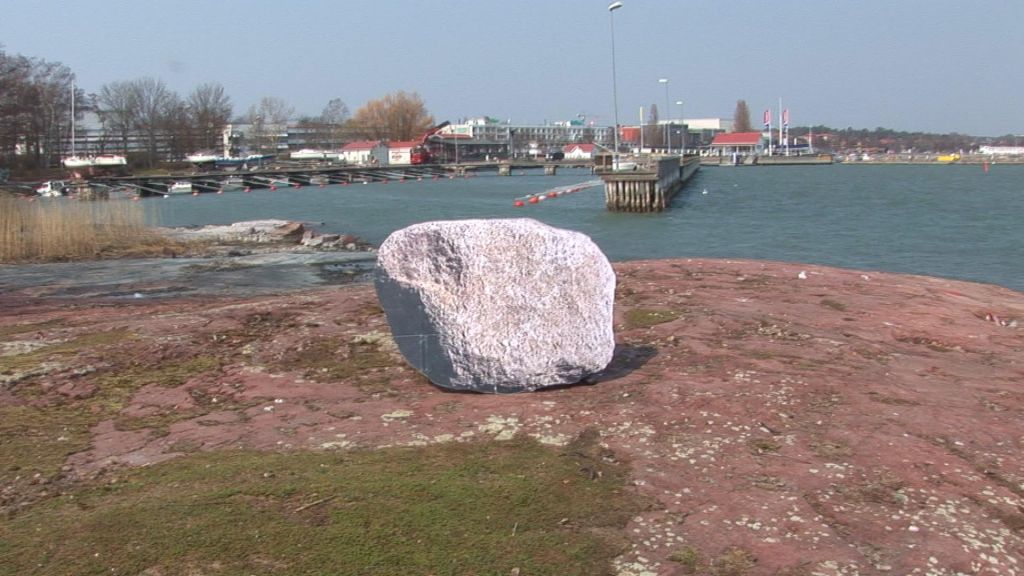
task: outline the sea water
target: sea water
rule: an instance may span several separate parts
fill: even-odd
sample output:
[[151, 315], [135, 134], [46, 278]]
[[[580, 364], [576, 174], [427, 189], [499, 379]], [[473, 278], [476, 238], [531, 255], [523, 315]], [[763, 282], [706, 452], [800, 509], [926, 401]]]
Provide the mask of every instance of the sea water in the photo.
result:
[[474, 177], [383, 183], [269, 189], [144, 199], [156, 223], [166, 226], [189, 226], [274, 218], [315, 223], [319, 231], [351, 234], [377, 245], [393, 231], [414, 223], [442, 219], [527, 217], [589, 235], [613, 261], [689, 257], [742, 258], [811, 263], [858, 269], [921, 274], [994, 283], [1024, 291], [1024, 166], [994, 165], [987, 171], [976, 165], [837, 165], [825, 166], [735, 167], [703, 167], [676, 197], [666, 212], [646, 214], [612, 213], [605, 210], [603, 187], [599, 186], [520, 207], [513, 205], [517, 198], [595, 179], [587, 170], [561, 170], [557, 176], [545, 176], [538, 170], [516, 171], [510, 177], [484, 173]]

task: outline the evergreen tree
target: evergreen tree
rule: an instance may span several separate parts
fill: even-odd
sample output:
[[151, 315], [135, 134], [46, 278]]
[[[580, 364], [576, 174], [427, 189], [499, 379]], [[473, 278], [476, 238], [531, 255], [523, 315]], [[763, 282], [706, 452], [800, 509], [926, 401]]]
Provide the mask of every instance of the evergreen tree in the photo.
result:
[[746, 101], [741, 99], [737, 101], [737, 102], [734, 114], [733, 123], [733, 132], [754, 132], [751, 123], [749, 110]]

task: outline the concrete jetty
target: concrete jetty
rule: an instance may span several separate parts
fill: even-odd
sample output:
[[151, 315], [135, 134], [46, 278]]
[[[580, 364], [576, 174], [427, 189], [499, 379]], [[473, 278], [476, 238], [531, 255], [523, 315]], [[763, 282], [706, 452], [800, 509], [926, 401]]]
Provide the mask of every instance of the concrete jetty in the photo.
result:
[[632, 212], [652, 212], [663, 211], [668, 205], [672, 198], [684, 184], [700, 168], [700, 159], [696, 156], [653, 156], [626, 160], [620, 157], [618, 169], [614, 169], [611, 155], [601, 155], [595, 161], [595, 173], [599, 175], [605, 184], [606, 207], [611, 211]]

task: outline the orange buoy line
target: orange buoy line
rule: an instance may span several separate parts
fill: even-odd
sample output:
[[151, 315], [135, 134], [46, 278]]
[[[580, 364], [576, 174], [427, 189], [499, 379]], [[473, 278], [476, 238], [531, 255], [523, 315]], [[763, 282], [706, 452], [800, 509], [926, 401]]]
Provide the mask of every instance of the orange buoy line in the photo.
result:
[[514, 207], [522, 207], [528, 204], [537, 204], [546, 199], [553, 199], [563, 195], [602, 185], [604, 181], [597, 179], [581, 183], [559, 187], [542, 192], [516, 198], [514, 201]]

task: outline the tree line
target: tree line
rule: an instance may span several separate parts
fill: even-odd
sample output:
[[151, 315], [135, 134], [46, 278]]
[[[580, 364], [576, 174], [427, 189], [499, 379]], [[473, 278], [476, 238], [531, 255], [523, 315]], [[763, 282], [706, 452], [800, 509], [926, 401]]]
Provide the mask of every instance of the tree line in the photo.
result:
[[292, 125], [304, 131], [307, 143], [313, 147], [334, 147], [355, 139], [411, 140], [421, 136], [435, 123], [418, 94], [401, 91], [370, 101], [351, 115], [347, 106], [340, 98], [332, 98], [318, 116], [296, 116], [294, 108], [278, 97], [265, 97], [237, 117], [230, 97], [219, 83], [201, 84], [183, 98], [161, 80], [147, 77], [104, 84], [96, 94], [87, 94], [75, 85], [75, 74], [64, 64], [4, 52], [0, 47], [0, 166], [25, 169], [57, 167], [63, 155], [71, 154], [72, 102], [79, 121], [84, 111], [95, 111], [102, 126], [100, 140], [89, 142], [90, 150], [75, 150], [78, 154], [121, 153], [133, 149], [132, 164], [151, 166], [168, 159], [177, 159], [199, 150], [220, 151], [223, 131], [227, 124], [248, 124], [246, 147], [253, 152], [276, 151], [276, 136]]
[[[943, 134], [901, 131], [880, 127], [871, 130], [848, 127], [840, 129], [822, 125], [791, 127], [789, 131], [790, 137], [806, 137], [809, 133], [813, 136], [816, 147], [827, 148], [837, 151], [867, 150], [883, 152], [904, 153], [926, 153], [964, 151], [975, 149], [982, 145], [1018, 146], [1022, 139], [1012, 134], [995, 137], [980, 137], [955, 133]], [[732, 132], [749, 132], [761, 130], [761, 125], [755, 130], [751, 122], [749, 108], [745, 100], [738, 100], [734, 111]]]

